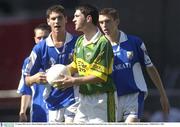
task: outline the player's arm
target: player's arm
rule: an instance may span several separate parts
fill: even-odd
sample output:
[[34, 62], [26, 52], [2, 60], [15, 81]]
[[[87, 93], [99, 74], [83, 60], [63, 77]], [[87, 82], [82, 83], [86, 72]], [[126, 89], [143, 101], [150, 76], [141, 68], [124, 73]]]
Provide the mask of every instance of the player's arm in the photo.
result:
[[63, 89], [74, 86], [75, 85], [82, 85], [88, 83], [92, 84], [96, 84], [102, 82], [104, 82], [104, 80], [102, 80], [102, 79], [98, 77], [93, 75], [91, 75], [87, 76], [79, 77], [65, 76], [64, 79], [54, 81], [54, 83], [58, 84], [60, 87], [61, 88]]
[[93, 84], [95, 84], [100, 83], [105, 81], [103, 80], [102, 79], [98, 77], [93, 75], [89, 75], [89, 76], [78, 77], [74, 77], [73, 76], [74, 80], [73, 84], [75, 84], [79, 85], [88, 83]]
[[42, 49], [41, 46], [42, 45], [35, 45], [29, 57], [28, 62], [25, 68], [25, 70], [23, 74], [25, 77], [25, 81], [26, 85], [30, 86], [34, 84], [35, 83], [39, 84], [40, 83], [44, 83], [48, 82], [46, 80], [45, 72], [40, 72], [38, 71], [42, 68], [41, 61], [41, 57], [40, 53]]
[[160, 76], [155, 66], [149, 66], [151, 67], [146, 67], [147, 72], [153, 82], [158, 90], [160, 94], [160, 99], [162, 108], [164, 113], [168, 114], [169, 112], [169, 103], [165, 90], [163, 86], [163, 84], [161, 80]]
[[40, 83], [47, 83], [46, 76], [44, 72], [39, 72], [34, 75], [30, 76], [31, 75], [26, 75], [25, 77], [25, 81], [28, 86], [30, 86], [34, 84], [35, 83], [39, 84]]
[[27, 117], [26, 112], [30, 102], [31, 98], [31, 96], [29, 95], [22, 95], [21, 98], [21, 105], [19, 115], [19, 122], [27, 122]]
[[[65, 76], [63, 80], [62, 79], [54, 81], [54, 83], [59, 85], [62, 89], [70, 87], [74, 85], [79, 85], [89, 83], [95, 84], [97, 83], [104, 82], [104, 80], [102, 80], [102, 79], [98, 77], [93, 75], [88, 75], [90, 76], [85, 76], [81, 77], [77, 76], [79, 77]], [[72, 75], [76, 73], [77, 73], [77, 69], [72, 67], [70, 63], [68, 66], [67, 64], [68, 69], [69, 69]]]
[[[59, 84], [60, 87], [61, 85], [61, 88], [66, 88], [70, 87], [74, 85], [80, 85], [88, 83], [93, 84], [102, 83], [100, 82], [105, 82], [104, 80], [99, 77], [98, 77], [94, 75], [87, 75], [89, 76], [75, 77], [69, 76], [65, 76], [63, 80], [62, 79], [54, 81], [54, 83]], [[74, 74], [78, 72], [76, 67], [75, 69], [72, 65], [73, 64], [69, 64], [68, 66], [67, 64], [68, 69], [70, 70], [71, 74]]]

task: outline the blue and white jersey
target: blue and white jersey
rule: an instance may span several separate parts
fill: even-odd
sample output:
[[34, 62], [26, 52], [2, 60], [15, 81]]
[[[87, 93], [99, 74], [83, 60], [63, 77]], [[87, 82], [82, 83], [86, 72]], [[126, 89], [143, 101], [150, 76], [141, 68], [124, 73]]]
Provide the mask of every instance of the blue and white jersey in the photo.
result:
[[32, 91], [30, 87], [25, 84], [24, 74], [23, 76], [25, 68], [28, 62], [28, 58], [26, 58], [23, 63], [22, 69], [21, 72], [21, 77], [17, 91], [17, 93], [21, 94], [22, 95], [32, 95]]
[[[52, 66], [56, 64], [62, 64], [67, 65], [71, 63], [72, 61], [72, 56], [74, 47], [77, 37], [70, 34], [71, 33], [66, 32], [66, 39], [63, 47], [57, 48], [54, 46], [53, 41], [51, 37], [51, 33], [47, 38], [36, 45], [34, 47], [30, 55], [30, 60], [26, 67], [25, 74], [24, 72], [25, 75], [29, 74], [32, 75], [36, 74], [39, 70], [41, 67], [45, 73], [51, 66]], [[58, 110], [58, 109], [66, 107], [74, 103], [75, 102], [74, 95], [74, 87], [66, 88], [68, 89], [62, 90], [58, 89], [51, 86], [50, 89], [51, 89], [49, 94], [48, 95], [45, 100], [47, 104], [49, 110]]]
[[149, 57], [145, 46], [141, 39], [135, 36], [126, 35], [124, 32], [120, 31], [120, 36], [119, 43], [114, 45], [112, 45], [114, 54], [113, 76], [114, 83], [115, 83], [117, 88], [117, 92], [118, 96], [120, 96], [124, 95], [141, 91], [143, 92], [147, 92], [147, 88], [146, 84], [141, 67], [142, 66], [146, 67], [149, 66], [153, 66], [150, 57]]
[[31, 102], [30, 117], [30, 121], [33, 122], [47, 122], [48, 111], [46, 105], [47, 104], [43, 101], [43, 97], [42, 94], [45, 88], [45, 86], [44, 85], [36, 84], [32, 84], [34, 85], [30, 87], [25, 84], [24, 77], [23, 72], [24, 74], [24, 70], [28, 62], [28, 58], [27, 57], [24, 61], [22, 69], [22, 73], [21, 77], [17, 91], [17, 93], [21, 94], [22, 95], [28, 95], [32, 96]]

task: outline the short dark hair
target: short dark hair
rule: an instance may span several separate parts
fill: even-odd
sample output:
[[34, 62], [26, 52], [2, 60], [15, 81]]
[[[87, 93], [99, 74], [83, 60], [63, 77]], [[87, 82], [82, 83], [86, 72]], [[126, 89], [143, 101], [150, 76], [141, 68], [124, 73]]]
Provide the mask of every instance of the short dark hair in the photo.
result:
[[84, 13], [85, 18], [86, 17], [89, 15], [91, 15], [92, 19], [92, 23], [95, 25], [99, 24], [98, 23], [99, 15], [97, 8], [91, 5], [87, 4], [83, 4], [78, 6], [77, 5], [76, 10], [80, 10], [83, 15]]
[[65, 17], [66, 15], [65, 10], [63, 6], [61, 5], [54, 5], [50, 7], [49, 7], [46, 12], [46, 18], [49, 18], [49, 15], [53, 12], [62, 13]]
[[112, 8], [104, 8], [99, 11], [99, 15], [108, 15], [111, 16], [115, 21], [116, 19], [120, 20], [118, 11], [116, 9]]
[[49, 34], [51, 30], [50, 26], [45, 23], [42, 23], [40, 24], [34, 28], [34, 32], [38, 29], [43, 30], [44, 32], [44, 30], [49, 32]]

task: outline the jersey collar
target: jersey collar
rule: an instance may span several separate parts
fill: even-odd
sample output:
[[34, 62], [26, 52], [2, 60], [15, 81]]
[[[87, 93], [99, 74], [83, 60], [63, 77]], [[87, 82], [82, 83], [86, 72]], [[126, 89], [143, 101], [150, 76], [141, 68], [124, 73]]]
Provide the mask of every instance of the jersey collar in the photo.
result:
[[[100, 32], [99, 28], [97, 28], [97, 32], [96, 33], [91, 39], [89, 42], [90, 43], [83, 43], [84, 47], [85, 46], [92, 43], [96, 43], [101, 35], [102, 35], [101, 30]], [[85, 35], [84, 38], [85, 40]]]
[[129, 40], [127, 38], [127, 36], [123, 31], [119, 31], [120, 33], [119, 43]]
[[[52, 39], [51, 36], [52, 33], [49, 33], [51, 34], [47, 37], [46, 42], [49, 47], [55, 47]], [[66, 32], [66, 37], [64, 45], [67, 43], [69, 43], [73, 38], [73, 37], [70, 33]]]

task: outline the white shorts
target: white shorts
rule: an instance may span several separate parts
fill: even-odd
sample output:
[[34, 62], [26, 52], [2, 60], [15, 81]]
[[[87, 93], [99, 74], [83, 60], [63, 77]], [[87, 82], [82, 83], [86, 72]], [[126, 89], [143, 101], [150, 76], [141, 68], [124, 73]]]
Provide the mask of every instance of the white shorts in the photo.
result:
[[142, 116], [142, 114], [144, 109], [144, 105], [145, 93], [143, 92], [137, 92], [139, 93], [128, 94], [123, 96], [119, 96], [118, 98], [117, 111], [117, 121], [124, 121], [129, 117], [140, 119]]
[[77, 112], [77, 108], [79, 104], [79, 101], [76, 101], [75, 103], [70, 106], [66, 108], [64, 115], [65, 119], [65, 123], [73, 123], [74, 119], [75, 116]]
[[75, 99], [75, 103], [71, 105], [68, 107], [57, 110], [51, 111], [53, 110], [49, 110], [49, 122], [59, 122], [72, 123], [74, 120], [75, 115], [77, 111], [77, 108], [79, 104], [79, 86], [75, 87], [74, 88], [74, 93]]
[[73, 123], [75, 115], [77, 111], [77, 108], [79, 104], [79, 86], [74, 86], [74, 93], [75, 99], [75, 103], [66, 108], [64, 116], [65, 118], [65, 123]]
[[103, 94], [84, 95], [80, 94], [79, 97], [80, 101], [79, 105], [77, 109], [77, 112], [74, 119], [74, 123], [99, 123], [106, 122], [110, 121], [115, 120], [115, 94], [113, 93], [108, 94], [106, 93], [101, 93]]
[[64, 116], [65, 108], [61, 108], [63, 109], [55, 110], [49, 110], [49, 118], [48, 122], [64, 122], [65, 120]]
[[47, 122], [62, 122], [69, 123], [73, 123], [75, 115], [77, 111], [77, 108], [79, 104], [79, 102], [75, 102], [75, 103], [66, 108], [58, 109], [60, 110], [56, 110], [52, 111], [54, 110], [49, 110], [49, 121]]

